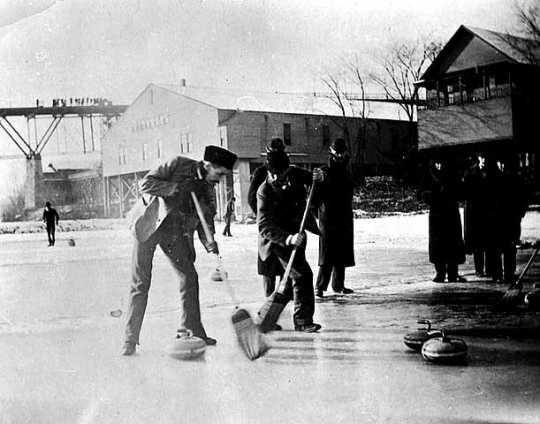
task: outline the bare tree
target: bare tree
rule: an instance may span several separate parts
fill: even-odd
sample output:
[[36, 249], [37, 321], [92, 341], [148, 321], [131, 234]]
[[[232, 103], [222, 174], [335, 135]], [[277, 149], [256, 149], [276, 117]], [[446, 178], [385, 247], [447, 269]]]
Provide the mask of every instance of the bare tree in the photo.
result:
[[516, 5], [516, 14], [519, 25], [518, 32], [523, 38], [513, 36], [509, 34], [505, 34], [505, 41], [524, 56], [528, 62], [536, 66], [540, 66], [540, 5], [533, 3], [526, 5], [524, 3]]
[[[356, 57], [351, 60], [344, 60], [344, 69], [339, 73], [328, 73], [321, 80], [329, 90], [327, 97], [333, 101], [341, 112], [341, 118], [329, 117], [342, 131], [345, 141], [351, 154], [351, 170], [353, 178], [356, 184], [362, 184], [364, 179], [365, 151], [366, 146], [369, 121], [367, 120], [368, 116], [365, 92], [365, 80], [359, 67], [357, 58]], [[354, 88], [354, 91], [350, 90], [350, 86]]]
[[413, 122], [416, 118], [416, 113], [419, 97], [418, 87], [414, 83], [419, 80], [426, 69], [431, 64], [442, 48], [442, 43], [434, 41], [418, 41], [411, 44], [400, 44], [391, 48], [389, 52], [379, 60], [380, 72], [374, 72], [370, 74], [371, 80], [381, 87], [384, 91], [388, 99], [396, 102], [406, 114], [408, 121]]

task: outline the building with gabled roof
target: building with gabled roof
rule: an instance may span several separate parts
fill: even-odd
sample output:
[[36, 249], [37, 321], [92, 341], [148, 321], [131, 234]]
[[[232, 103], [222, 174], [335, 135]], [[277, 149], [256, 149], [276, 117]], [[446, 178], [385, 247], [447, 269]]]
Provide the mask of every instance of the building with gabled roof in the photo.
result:
[[[330, 98], [309, 94], [252, 92], [188, 86], [184, 82], [177, 86], [149, 84], [139, 95], [107, 133], [102, 142], [102, 157], [105, 194], [105, 216], [124, 215], [138, 196], [138, 180], [149, 170], [175, 156], [182, 155], [196, 159], [201, 159], [206, 145], [219, 145], [234, 151], [239, 158], [232, 177], [218, 185], [216, 194], [219, 218], [228, 198], [234, 194], [236, 198], [236, 216], [246, 216], [251, 212], [247, 202], [247, 194], [251, 175], [255, 168], [264, 162], [265, 147], [274, 136], [284, 140], [292, 162], [308, 169], [326, 163], [329, 144], [336, 138], [343, 136], [343, 124], [350, 121], [359, 122], [354, 110], [347, 110], [344, 115]], [[362, 147], [363, 163], [374, 172], [392, 168], [394, 157], [400, 157], [400, 150], [407, 151], [416, 129], [415, 123], [399, 121], [396, 104], [368, 103], [369, 131]]]
[[474, 27], [460, 26], [438, 55], [417, 84], [426, 89], [426, 107], [418, 111], [418, 145], [420, 150], [433, 151], [442, 149], [466, 152], [517, 152], [524, 164], [538, 163], [539, 142], [536, 122], [540, 108], [540, 68], [531, 61], [531, 55], [540, 57], [538, 46], [531, 40]]

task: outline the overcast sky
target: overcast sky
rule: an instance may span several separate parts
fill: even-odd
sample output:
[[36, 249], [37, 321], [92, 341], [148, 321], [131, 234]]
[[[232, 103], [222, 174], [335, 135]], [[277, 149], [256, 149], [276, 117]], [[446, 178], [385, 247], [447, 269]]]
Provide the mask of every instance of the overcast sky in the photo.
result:
[[186, 77], [188, 84], [224, 87], [241, 87], [266, 90], [309, 91], [319, 87], [321, 70], [332, 68], [343, 54], [358, 53], [367, 58], [375, 56], [387, 43], [428, 35], [446, 40], [462, 23], [497, 30], [506, 30], [511, 28], [513, 0], [369, 0], [364, 1], [326, 0], [247, 0], [94, 0], [0, 0], [0, 82], [0, 105], [31, 105], [36, 98], [91, 96], [107, 97], [118, 103], [130, 102], [150, 82], [174, 82]]
[[[324, 70], [332, 70], [339, 65], [339, 58], [354, 53], [368, 61], [380, 54], [388, 44], [430, 35], [444, 42], [463, 24], [501, 31], [514, 29], [514, 0], [196, 0], [0, 0], [0, 107], [31, 106], [37, 97], [49, 104], [55, 97], [106, 97], [117, 103], [130, 103], [149, 82], [175, 83], [184, 77], [190, 85], [286, 91], [312, 91], [321, 89], [320, 78]], [[0, 154], [18, 152], [1, 133], [0, 138]], [[0, 161], [0, 177], [7, 172], [8, 161]]]

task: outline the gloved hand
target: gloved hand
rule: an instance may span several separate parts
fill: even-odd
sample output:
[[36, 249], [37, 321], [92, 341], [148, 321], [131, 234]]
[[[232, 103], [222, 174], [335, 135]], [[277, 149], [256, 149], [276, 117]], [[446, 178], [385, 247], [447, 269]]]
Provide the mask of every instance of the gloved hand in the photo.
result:
[[316, 168], [313, 170], [312, 177], [313, 182], [320, 182], [324, 181], [325, 174], [324, 171], [319, 168]]
[[211, 241], [213, 242], [209, 243], [205, 246], [208, 253], [213, 253], [217, 255], [219, 254], [219, 251], [218, 246], [216, 241]]
[[303, 233], [298, 233], [291, 235], [288, 236], [286, 242], [287, 245], [300, 246], [304, 243], [306, 239], [306, 235], [302, 232]]

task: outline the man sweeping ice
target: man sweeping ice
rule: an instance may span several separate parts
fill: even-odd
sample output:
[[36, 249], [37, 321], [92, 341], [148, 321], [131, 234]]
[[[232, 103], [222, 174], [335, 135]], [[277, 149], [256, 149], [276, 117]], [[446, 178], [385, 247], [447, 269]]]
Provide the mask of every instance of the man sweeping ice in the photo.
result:
[[[305, 257], [306, 236], [303, 227], [315, 234], [319, 234], [316, 222], [309, 210], [309, 201], [306, 205], [306, 190], [303, 185], [295, 184], [288, 178], [289, 162], [287, 154], [282, 151], [268, 152], [268, 175], [266, 180], [259, 188], [257, 194], [257, 219], [259, 234], [259, 253], [262, 261], [273, 254], [277, 256], [281, 265], [285, 270], [282, 281], [275, 291], [267, 300], [259, 312], [260, 330], [264, 333], [273, 330], [281, 312], [290, 299], [294, 301], [293, 320], [295, 331], [316, 332], [322, 327], [313, 321], [315, 305], [314, 298], [313, 273]], [[323, 177], [322, 171], [316, 169], [313, 173], [313, 181], [321, 181]], [[291, 278], [287, 279], [289, 269]], [[291, 258], [291, 265], [287, 266]]]
[[179, 156], [149, 172], [140, 183], [142, 198], [132, 211], [132, 223], [131, 228], [135, 238], [132, 260], [132, 277], [125, 333], [125, 340], [121, 354], [129, 356], [135, 353], [146, 308], [151, 281], [152, 262], [155, 250], [158, 244], [170, 261], [179, 279], [180, 302], [181, 310], [178, 332], [189, 332], [205, 341], [207, 345], [216, 345], [216, 340], [207, 336], [201, 320], [200, 312], [198, 275], [194, 266], [195, 257], [194, 232], [197, 231], [200, 239], [208, 252], [219, 254], [216, 242], [207, 240], [190, 193], [195, 193], [201, 204], [206, 220], [214, 233], [213, 221], [215, 210], [214, 191], [212, 185], [220, 181], [223, 176], [230, 174], [237, 159], [235, 154], [225, 149], [215, 146], [207, 146], [204, 153], [204, 161], [199, 161]]

